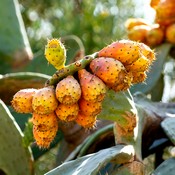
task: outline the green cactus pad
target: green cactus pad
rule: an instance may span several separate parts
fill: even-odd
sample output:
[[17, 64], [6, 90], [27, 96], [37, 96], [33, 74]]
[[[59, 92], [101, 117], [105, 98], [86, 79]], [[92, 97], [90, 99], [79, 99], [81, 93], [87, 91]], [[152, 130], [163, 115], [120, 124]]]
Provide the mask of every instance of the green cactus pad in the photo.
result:
[[6, 174], [11, 175], [21, 175], [23, 174], [28, 175], [32, 174], [32, 164], [33, 158], [32, 160], [31, 152], [29, 148], [24, 148], [22, 145], [22, 139], [23, 135], [19, 127], [8, 109], [1, 99], [0, 102], [0, 150], [0, 170]]

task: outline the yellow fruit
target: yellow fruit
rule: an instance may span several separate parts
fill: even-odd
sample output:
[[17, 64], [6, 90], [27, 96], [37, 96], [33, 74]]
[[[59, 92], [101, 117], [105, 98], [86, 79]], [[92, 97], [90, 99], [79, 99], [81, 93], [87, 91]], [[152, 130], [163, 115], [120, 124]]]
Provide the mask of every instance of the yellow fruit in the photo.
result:
[[146, 58], [142, 53], [140, 57], [140, 58], [130, 65], [125, 66], [127, 71], [130, 72], [130, 71], [133, 72], [142, 72], [148, 70], [148, 69], [150, 65], [150, 60]]
[[41, 148], [49, 148], [50, 144], [54, 139], [57, 133], [58, 129], [58, 124], [56, 124], [58, 123], [54, 124], [51, 128], [46, 125], [33, 125], [33, 135], [36, 141], [36, 144]]
[[56, 109], [58, 105], [58, 101], [57, 101], [54, 88], [51, 86], [47, 87], [45, 87], [38, 90], [33, 97], [32, 104], [32, 105], [34, 112], [38, 113], [39, 114], [47, 114], [51, 113]]
[[140, 26], [136, 26], [132, 28], [132, 29], [128, 31], [128, 38], [131, 40], [145, 43], [146, 41], [146, 37], [148, 32], [150, 31], [151, 27], [146, 25], [138, 25]]
[[87, 129], [91, 129], [94, 128], [97, 120], [97, 117], [95, 116], [96, 117], [92, 116], [87, 116], [80, 113], [79, 112], [77, 119], [76, 117], [76, 122], [81, 126]]
[[82, 98], [79, 100], [79, 107], [82, 114], [88, 116], [96, 116], [101, 112], [102, 108], [102, 102], [89, 102]]
[[145, 81], [147, 77], [146, 72], [132, 72], [133, 78], [132, 82], [133, 84], [140, 83]]
[[55, 113], [56, 112], [54, 112], [47, 114], [38, 114], [34, 112], [32, 115], [32, 121], [33, 125], [38, 125], [36, 126], [41, 125], [47, 125], [47, 127], [51, 127], [55, 124], [57, 123], [57, 117]]
[[56, 87], [56, 96], [59, 102], [65, 104], [73, 104], [75, 103], [80, 99], [81, 95], [81, 90], [80, 86], [78, 82], [74, 77], [70, 75], [71, 76], [68, 76], [59, 82]]
[[49, 126], [42, 124], [44, 125], [33, 125], [33, 132], [35, 133], [36, 132], [37, 133], [39, 137], [44, 138], [54, 138], [58, 129], [58, 124], [56, 123], [51, 127], [47, 127]]
[[160, 0], [162, 1], [158, 2], [155, 8], [156, 12], [155, 22], [161, 25], [162, 26], [167, 26], [173, 23], [175, 23], [175, 15], [174, 11], [175, 7], [175, 0]]
[[59, 39], [50, 39], [52, 40], [48, 40], [47, 45], [45, 47], [45, 56], [49, 63], [51, 63], [55, 68], [59, 70], [60, 69], [64, 67], [65, 66], [66, 56], [66, 51], [64, 46]]
[[70, 122], [68, 121], [72, 121], [76, 119], [78, 115], [79, 109], [78, 103], [74, 103], [76, 104], [67, 105], [63, 104], [59, 104], [56, 110], [55, 110], [57, 117], [61, 120], [66, 121]]
[[146, 37], [146, 41], [147, 45], [152, 46], [150, 47], [154, 47], [162, 43], [164, 39], [164, 32], [163, 28], [162, 28], [158, 25], [154, 25], [148, 32]]
[[149, 59], [151, 63], [156, 59], [156, 57], [154, 51], [151, 49], [149, 49], [151, 48], [143, 43], [138, 43], [138, 44], [140, 48], [140, 53], [144, 55], [147, 59]]
[[23, 89], [19, 91], [14, 95], [11, 104], [12, 102], [12, 107], [14, 108], [16, 112], [21, 113], [31, 113], [33, 112], [32, 103], [33, 95], [38, 91], [35, 89], [30, 88], [32, 89]]
[[128, 18], [125, 23], [125, 26], [127, 30], [131, 30], [133, 27], [141, 25], [145, 25], [149, 26], [150, 25], [145, 19], [141, 18]]
[[175, 44], [175, 23], [170, 25], [166, 28], [166, 40], [171, 43], [174, 44]]

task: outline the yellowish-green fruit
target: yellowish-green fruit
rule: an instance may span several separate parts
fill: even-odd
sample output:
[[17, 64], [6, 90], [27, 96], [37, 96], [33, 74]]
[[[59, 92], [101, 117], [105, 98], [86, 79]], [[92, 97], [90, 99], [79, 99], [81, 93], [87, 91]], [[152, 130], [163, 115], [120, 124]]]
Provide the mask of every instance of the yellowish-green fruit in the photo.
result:
[[55, 68], [59, 70], [59, 69], [64, 68], [66, 59], [66, 50], [64, 46], [59, 39], [50, 39], [52, 40], [48, 40], [47, 45], [45, 47], [45, 56], [49, 63], [53, 65]]
[[58, 101], [57, 101], [54, 88], [51, 86], [47, 87], [45, 87], [38, 90], [33, 97], [32, 104], [32, 105], [34, 112], [38, 113], [39, 114], [47, 114], [51, 113], [56, 109], [58, 105]]
[[12, 102], [12, 107], [14, 108], [16, 112], [21, 113], [31, 113], [33, 112], [32, 103], [33, 96], [37, 91], [38, 90], [32, 88], [30, 89], [23, 89], [19, 91], [14, 95], [11, 104]]

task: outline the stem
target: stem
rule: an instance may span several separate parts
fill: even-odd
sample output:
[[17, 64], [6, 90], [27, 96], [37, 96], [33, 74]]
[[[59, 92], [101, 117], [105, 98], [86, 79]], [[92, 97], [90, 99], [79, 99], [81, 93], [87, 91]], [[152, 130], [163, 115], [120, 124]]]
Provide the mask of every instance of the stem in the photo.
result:
[[54, 86], [62, 79], [69, 75], [72, 75], [79, 70], [80, 70], [84, 68], [88, 65], [89, 65], [91, 61], [97, 57], [97, 53], [94, 53], [94, 54], [86, 56], [83, 58], [75, 62], [64, 67], [64, 68], [57, 71], [56, 72], [49, 80], [48, 79], [45, 85], [46, 86], [54, 85]]

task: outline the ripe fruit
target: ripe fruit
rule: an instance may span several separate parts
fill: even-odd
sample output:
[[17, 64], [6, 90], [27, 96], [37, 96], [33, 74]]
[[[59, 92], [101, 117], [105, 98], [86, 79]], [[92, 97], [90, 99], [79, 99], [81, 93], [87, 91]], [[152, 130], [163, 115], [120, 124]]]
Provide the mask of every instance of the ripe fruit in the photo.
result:
[[155, 25], [150, 29], [152, 30], [149, 30], [146, 37], [146, 41], [147, 45], [148, 45], [153, 47], [158, 45], [162, 43], [164, 39], [164, 31], [159, 25]]
[[68, 76], [59, 82], [56, 87], [56, 96], [59, 102], [65, 104], [73, 104], [77, 102], [80, 98], [81, 94], [81, 90], [80, 86], [78, 82], [74, 77], [70, 75], [71, 76]]
[[102, 103], [100, 102], [89, 102], [82, 98], [79, 100], [79, 107], [82, 114], [88, 116], [95, 116], [99, 114], [101, 112], [102, 108]]
[[137, 43], [133, 41], [125, 40], [119, 40], [121, 41], [114, 42], [106, 47], [99, 51], [98, 56], [99, 57], [108, 57], [113, 58], [119, 61], [123, 64], [125, 65], [130, 64], [136, 60], [138, 59], [140, 53], [139, 52], [139, 47]]
[[161, 0], [152, 0], [150, 1], [150, 5], [152, 8], [156, 8], [160, 1]]
[[138, 43], [140, 48], [140, 52], [148, 59], [149, 59], [151, 63], [156, 59], [154, 51], [149, 48], [151, 47], [149, 47], [143, 43]]
[[65, 66], [66, 56], [66, 51], [64, 46], [59, 39], [50, 39], [52, 40], [48, 40], [47, 45], [45, 47], [45, 56], [49, 63], [51, 63], [56, 69], [60, 69], [64, 67]]
[[128, 38], [131, 40], [145, 43], [146, 41], [146, 37], [148, 33], [151, 29], [151, 27], [146, 25], [138, 25], [140, 26], [136, 26], [132, 28], [132, 29], [128, 31]]
[[82, 92], [82, 97], [86, 100], [92, 102], [98, 102], [103, 100], [105, 96], [106, 91], [106, 87], [102, 80], [99, 79], [99, 78], [92, 74], [87, 71], [85, 70], [87, 69], [81, 69], [83, 70], [79, 70], [78, 73], [80, 84]]
[[76, 119], [79, 111], [79, 108], [78, 103], [73, 103], [75, 104], [67, 105], [63, 104], [59, 104], [56, 110], [55, 110], [57, 117], [61, 120], [66, 121], [70, 122], [68, 121], [72, 121]]
[[36, 132], [37, 134], [40, 138], [54, 138], [58, 129], [58, 124], [56, 123], [51, 127], [46, 126], [48, 125], [33, 125], [33, 131], [34, 135]]
[[23, 89], [17, 92], [13, 97], [13, 99], [11, 103], [12, 103], [12, 107], [14, 108], [16, 112], [21, 113], [32, 113], [33, 111], [32, 106], [32, 102], [33, 96], [37, 91], [38, 90], [32, 88], [30, 89]]
[[146, 72], [132, 72], [133, 78], [132, 82], [133, 84], [140, 83], [145, 81], [147, 77]]
[[170, 25], [166, 28], [166, 40], [171, 43], [174, 44], [175, 44], [175, 23]]
[[58, 102], [56, 98], [54, 88], [51, 86], [47, 87], [45, 87], [38, 90], [33, 97], [32, 104], [33, 109], [36, 113], [41, 114], [47, 114], [51, 113], [57, 108], [58, 104]]
[[38, 125], [36, 126], [41, 125], [47, 125], [48, 128], [53, 126], [53, 125], [57, 123], [57, 117], [55, 113], [56, 112], [54, 112], [47, 114], [38, 114], [34, 112], [32, 116], [32, 121], [33, 125]]
[[127, 72], [125, 68], [121, 62], [112, 58], [109, 58], [101, 57], [95, 59], [90, 63], [90, 67], [93, 73], [97, 76], [109, 87], [117, 91], [125, 90], [130, 87], [132, 79], [132, 75], [131, 77]]
[[137, 72], [142, 72], [148, 70], [148, 69], [150, 65], [150, 60], [146, 58], [142, 53], [140, 57], [140, 58], [130, 65], [125, 66], [127, 71], [130, 72], [128, 71]]
[[145, 19], [141, 18], [128, 18], [125, 23], [125, 26], [127, 30], [131, 30], [132, 28], [136, 26], [145, 25], [149, 26], [150, 25]]
[[53, 128], [48, 128], [47, 125], [43, 125], [35, 126], [34, 124], [33, 129], [33, 134], [36, 141], [36, 144], [41, 148], [49, 148], [49, 147], [51, 143], [55, 137], [58, 129], [58, 124], [55, 124], [51, 127]]
[[167, 26], [175, 22], [175, 15], [174, 11], [175, 7], [175, 0], [163, 0], [161, 1], [157, 4], [156, 9], [155, 7], [156, 13], [155, 22], [161, 25], [162, 26]]
[[93, 116], [89, 116], [83, 115], [83, 114], [79, 112], [77, 119], [76, 117], [76, 122], [81, 126], [87, 129], [90, 129], [94, 128], [97, 120], [97, 119], [96, 115], [95, 117]]

